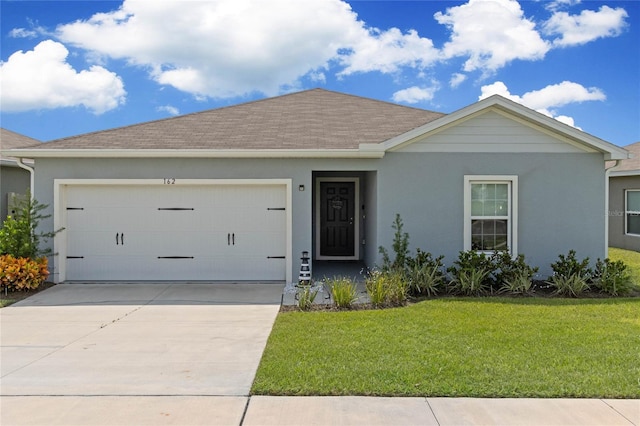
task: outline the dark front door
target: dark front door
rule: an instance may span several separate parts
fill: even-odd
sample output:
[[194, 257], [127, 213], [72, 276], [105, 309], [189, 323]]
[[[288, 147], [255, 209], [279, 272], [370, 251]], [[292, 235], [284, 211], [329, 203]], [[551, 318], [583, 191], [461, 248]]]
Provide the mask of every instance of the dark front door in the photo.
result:
[[320, 256], [354, 256], [355, 218], [355, 182], [320, 182]]

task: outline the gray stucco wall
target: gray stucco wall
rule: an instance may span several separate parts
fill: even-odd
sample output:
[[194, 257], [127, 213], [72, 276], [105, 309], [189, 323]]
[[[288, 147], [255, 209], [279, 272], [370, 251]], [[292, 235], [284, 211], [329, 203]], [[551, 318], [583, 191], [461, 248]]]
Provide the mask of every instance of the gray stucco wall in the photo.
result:
[[575, 249], [579, 257], [603, 258], [605, 254], [605, 182], [603, 156], [596, 154], [555, 154], [435, 153], [419, 155], [415, 153], [387, 153], [378, 172], [378, 243], [390, 247], [393, 239], [392, 223], [396, 213], [401, 213], [406, 230], [410, 235], [410, 246], [413, 251], [417, 246], [436, 255], [444, 255], [446, 264], [452, 263], [463, 248], [464, 175], [517, 175], [519, 180], [518, 231], [518, 253], [524, 253], [530, 263], [540, 267], [540, 276], [545, 277], [551, 274], [550, 263], [556, 261], [559, 254]]
[[29, 172], [16, 166], [2, 166], [0, 169], [0, 221], [6, 219], [8, 213], [7, 204], [7, 194], [11, 192], [21, 194], [26, 194], [30, 187], [30, 176]]
[[[293, 277], [298, 276], [300, 253], [304, 250], [312, 252], [314, 239], [313, 216], [313, 173], [318, 171], [322, 175], [358, 176], [363, 180], [361, 188], [362, 202], [369, 203], [363, 196], [375, 195], [375, 178], [373, 187], [368, 186], [368, 176], [375, 176], [378, 160], [291, 159], [138, 159], [38, 159], [35, 183], [35, 196], [41, 203], [49, 205], [49, 211], [53, 213], [53, 191], [54, 179], [160, 179], [165, 178], [188, 179], [271, 179], [279, 178], [292, 179], [293, 237]], [[374, 251], [361, 245], [361, 256], [365, 263], [372, 264], [377, 260], [367, 257]], [[366, 244], [375, 244], [375, 224], [365, 224], [369, 229], [368, 233], [373, 238], [368, 240]], [[41, 223], [43, 229], [53, 229], [53, 217]], [[55, 275], [57, 259], [51, 258], [51, 263]], [[305, 185], [305, 191], [298, 191], [299, 185]]]
[[637, 251], [640, 251], [640, 236], [629, 235], [625, 235], [625, 190], [632, 189], [640, 189], [640, 176], [620, 176], [616, 177], [610, 177], [609, 194], [609, 246], [614, 247]]
[[[550, 273], [549, 264], [557, 259], [557, 255], [576, 248], [579, 257], [603, 258], [605, 252], [604, 209], [605, 180], [603, 157], [598, 154], [542, 154], [388, 153], [380, 160], [292, 159], [173, 159], [136, 160], [132, 159], [37, 159], [35, 196], [42, 203], [53, 206], [53, 178], [66, 179], [160, 179], [164, 178], [189, 179], [216, 179], [283, 178], [292, 179], [293, 237], [293, 276], [297, 276], [299, 252], [313, 248], [312, 203], [313, 172], [353, 172], [346, 174], [360, 176], [366, 183], [361, 188], [362, 201], [366, 207], [366, 218], [362, 224], [367, 243], [361, 247], [361, 256], [369, 266], [379, 262], [378, 245], [391, 246], [394, 234], [391, 226], [396, 213], [400, 213], [410, 235], [411, 251], [418, 247], [437, 255], [446, 255], [445, 262], [451, 264], [463, 248], [463, 192], [465, 175], [519, 175], [518, 237], [519, 252], [524, 253], [531, 264], [540, 266], [542, 276]], [[41, 223], [45, 229], [53, 229], [53, 218]], [[306, 191], [297, 191], [300, 184], [305, 185]]]

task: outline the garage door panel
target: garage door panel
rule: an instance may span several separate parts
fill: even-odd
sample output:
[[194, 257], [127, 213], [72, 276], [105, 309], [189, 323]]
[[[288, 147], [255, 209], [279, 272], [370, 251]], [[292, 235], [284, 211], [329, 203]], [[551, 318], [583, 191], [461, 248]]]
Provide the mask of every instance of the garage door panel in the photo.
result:
[[79, 186], [67, 187], [67, 213], [67, 280], [285, 280], [286, 222], [286, 188], [282, 185], [234, 185], [154, 186], [131, 185], [113, 186]]

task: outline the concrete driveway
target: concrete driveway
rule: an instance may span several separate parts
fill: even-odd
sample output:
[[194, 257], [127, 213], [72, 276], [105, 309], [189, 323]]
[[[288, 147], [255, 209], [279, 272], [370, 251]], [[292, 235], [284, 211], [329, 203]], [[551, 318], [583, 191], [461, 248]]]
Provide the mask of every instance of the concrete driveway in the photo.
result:
[[[2, 424], [55, 424], [58, 416], [61, 424], [101, 424], [118, 423], [115, 415], [126, 415], [127, 410], [150, 410], [149, 424], [157, 424], [163, 416], [171, 418], [171, 407], [187, 398], [194, 414], [211, 411], [207, 422], [239, 424], [254, 376], [280, 304], [283, 284], [213, 284], [135, 283], [131, 284], [65, 284], [56, 286], [24, 301], [0, 310]], [[92, 412], [92, 419], [73, 417], [72, 413]], [[73, 411], [80, 404], [93, 409]], [[179, 423], [191, 423], [188, 418], [182, 418]]]

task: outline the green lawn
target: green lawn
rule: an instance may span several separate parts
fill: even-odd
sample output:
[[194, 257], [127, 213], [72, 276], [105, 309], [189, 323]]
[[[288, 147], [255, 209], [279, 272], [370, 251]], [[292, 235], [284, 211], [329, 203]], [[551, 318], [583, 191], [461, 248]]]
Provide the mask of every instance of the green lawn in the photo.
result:
[[8, 306], [16, 302], [16, 300], [14, 299], [6, 299], [2, 298], [4, 299], [0, 299], [0, 308]]
[[609, 250], [609, 258], [614, 261], [621, 260], [625, 262], [630, 270], [636, 284], [640, 284], [640, 254], [639, 252], [610, 247]]
[[252, 389], [253, 394], [292, 395], [373, 395], [414, 396], [525, 397], [585, 397], [640, 398], [640, 298], [612, 299], [512, 298], [442, 298], [422, 302], [403, 308], [383, 310], [336, 312], [289, 312], [279, 314], [269, 340]]

